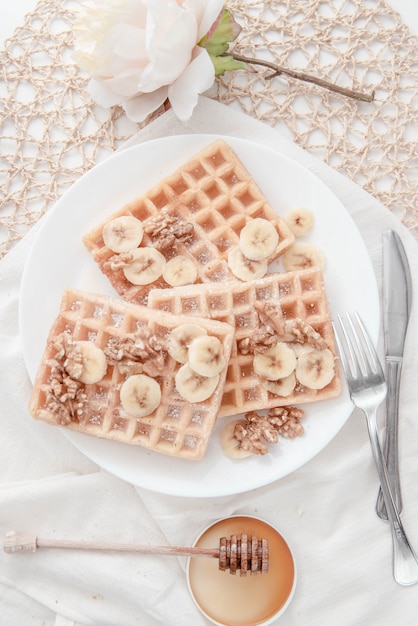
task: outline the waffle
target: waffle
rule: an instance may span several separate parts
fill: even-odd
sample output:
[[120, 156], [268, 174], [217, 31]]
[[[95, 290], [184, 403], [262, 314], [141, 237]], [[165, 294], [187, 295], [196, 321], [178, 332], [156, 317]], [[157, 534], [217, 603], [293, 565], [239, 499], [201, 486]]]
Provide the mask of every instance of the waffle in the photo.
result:
[[[220, 406], [227, 366], [219, 373], [219, 381], [212, 395], [206, 401], [190, 403], [182, 399], [174, 385], [174, 376], [180, 365], [164, 350], [164, 343], [170, 332], [188, 319], [130, 304], [118, 299], [68, 290], [63, 295], [59, 313], [50, 331], [45, 351], [36, 378], [29, 406], [32, 416], [52, 424], [95, 436], [130, 444], [135, 444], [166, 454], [190, 460], [198, 460], [203, 456]], [[63, 383], [62, 368], [57, 367], [60, 339], [63, 335], [73, 341], [89, 341], [104, 350], [112, 346], [118, 348], [118, 342], [143, 332], [150, 334], [160, 342], [163, 349], [164, 367], [155, 377], [161, 388], [161, 402], [155, 410], [145, 417], [133, 418], [121, 407], [120, 390], [123, 383], [133, 370], [129, 361], [112, 362], [108, 357], [106, 374], [95, 384], [79, 384], [78, 394], [65, 402], [62, 394], [67, 391], [71, 397], [71, 385], [77, 384], [72, 381], [55, 391], [51, 402], [51, 385]], [[227, 361], [233, 341], [233, 328], [223, 323], [207, 319], [198, 322], [209, 333], [221, 341]], [[56, 402], [57, 395], [61, 398], [62, 402]]]
[[161, 249], [160, 243], [145, 233], [140, 246], [158, 247], [167, 260], [179, 254], [190, 256], [194, 262], [197, 270], [196, 283], [222, 282], [235, 279], [228, 267], [227, 258], [229, 250], [238, 243], [240, 230], [252, 218], [264, 218], [274, 225], [280, 239], [273, 252], [267, 259], [269, 263], [281, 255], [294, 241], [294, 236], [286, 224], [271, 207], [233, 150], [221, 139], [211, 144], [144, 195], [126, 205], [84, 236], [83, 241], [102, 271], [107, 277], [119, 295], [131, 302], [146, 304], [149, 291], [154, 288], [172, 287], [161, 278], [145, 286], [134, 285], [127, 280], [122, 269], [116, 267], [112, 260], [116, 255], [104, 244], [102, 233], [105, 224], [120, 216], [131, 215], [142, 221], [144, 226], [157, 217], [166, 214], [193, 225], [193, 235], [185, 241], [177, 240], [166, 249]]
[[204, 317], [225, 322], [235, 328], [235, 338], [232, 349], [219, 416], [229, 416], [249, 411], [311, 402], [333, 398], [340, 393], [340, 380], [337, 367], [333, 379], [326, 387], [317, 390], [306, 387], [297, 382], [295, 389], [290, 395], [283, 397], [272, 393], [266, 389], [253, 369], [253, 354], [242, 354], [238, 346], [241, 341], [252, 336], [259, 325], [259, 315], [256, 307], [265, 304], [274, 304], [283, 320], [291, 320], [302, 319], [312, 326], [322, 337], [335, 356], [334, 338], [323, 278], [319, 269], [311, 268], [295, 272], [270, 274], [259, 280], [239, 284], [234, 282], [212, 285], [191, 285], [185, 287], [154, 291], [150, 293], [149, 306], [155, 309], [173, 314]]

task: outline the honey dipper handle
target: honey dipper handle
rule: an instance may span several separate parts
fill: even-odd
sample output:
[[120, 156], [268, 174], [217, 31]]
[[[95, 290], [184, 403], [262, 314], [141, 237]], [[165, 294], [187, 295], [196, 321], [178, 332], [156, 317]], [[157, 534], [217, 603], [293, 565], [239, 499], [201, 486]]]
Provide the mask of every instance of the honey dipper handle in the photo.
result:
[[219, 558], [219, 549], [191, 547], [167, 546], [156, 546], [133, 544], [125, 544], [102, 542], [96, 542], [65, 540], [45, 539], [32, 535], [9, 531], [6, 535], [3, 544], [3, 548], [6, 553], [12, 554], [18, 552], [34, 552], [40, 548], [53, 548], [104, 551], [111, 551], [132, 552], [144, 554], [184, 556], [209, 556]]

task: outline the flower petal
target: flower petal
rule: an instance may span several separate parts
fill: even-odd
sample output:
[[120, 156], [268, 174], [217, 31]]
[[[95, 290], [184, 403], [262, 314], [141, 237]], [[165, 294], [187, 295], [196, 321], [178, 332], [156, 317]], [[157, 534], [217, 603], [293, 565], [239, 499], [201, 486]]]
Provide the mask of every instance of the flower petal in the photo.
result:
[[108, 90], [119, 96], [119, 100], [126, 98], [130, 98], [137, 95], [140, 91], [138, 88], [138, 71], [134, 69], [128, 69], [119, 73], [115, 76], [104, 80], [102, 82]]
[[196, 15], [199, 25], [197, 41], [199, 41], [203, 36], [207, 34], [221, 12], [225, 4], [225, 0], [212, 0], [208, 2], [208, 0], [186, 0], [183, 6], [191, 8]]
[[121, 97], [119, 94], [115, 94], [112, 90], [107, 87], [103, 81], [92, 78], [89, 82], [88, 86], [88, 90], [92, 97], [95, 102], [104, 108], [108, 108], [117, 104], [121, 101]]
[[[175, 2], [168, 2], [161, 0], [146, 0], [150, 11], [148, 18], [147, 34], [152, 33], [147, 41], [147, 50], [150, 62], [150, 73], [154, 82], [164, 86], [170, 84], [180, 76], [187, 66], [191, 59], [192, 51], [198, 40], [197, 35], [197, 23], [195, 13], [190, 10], [186, 10]], [[145, 91], [149, 90], [145, 83], [141, 81], [141, 88]]]
[[162, 105], [167, 98], [167, 87], [163, 87], [148, 94], [141, 94], [122, 103], [122, 105], [129, 119], [134, 122], [142, 122], [148, 115], [152, 113]]
[[195, 107], [198, 101], [198, 96], [211, 87], [215, 78], [214, 66], [206, 50], [202, 48], [196, 48], [193, 60], [183, 73], [168, 89], [168, 96], [174, 111], [179, 119], [184, 121], [190, 118]]

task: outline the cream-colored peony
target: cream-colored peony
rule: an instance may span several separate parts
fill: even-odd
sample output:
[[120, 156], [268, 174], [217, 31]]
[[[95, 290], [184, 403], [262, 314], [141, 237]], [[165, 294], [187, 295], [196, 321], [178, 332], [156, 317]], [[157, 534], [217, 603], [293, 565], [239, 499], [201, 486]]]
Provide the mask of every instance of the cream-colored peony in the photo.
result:
[[182, 120], [188, 119], [197, 103], [199, 95], [211, 87], [215, 78], [214, 64], [208, 50], [199, 44], [216, 26], [224, 12], [224, 0], [91, 0], [80, 13], [75, 28], [76, 43], [75, 60], [81, 68], [90, 74], [89, 91], [96, 102], [106, 108], [118, 104], [122, 106], [131, 120], [135, 122], [142, 121], [168, 99], [177, 117]]

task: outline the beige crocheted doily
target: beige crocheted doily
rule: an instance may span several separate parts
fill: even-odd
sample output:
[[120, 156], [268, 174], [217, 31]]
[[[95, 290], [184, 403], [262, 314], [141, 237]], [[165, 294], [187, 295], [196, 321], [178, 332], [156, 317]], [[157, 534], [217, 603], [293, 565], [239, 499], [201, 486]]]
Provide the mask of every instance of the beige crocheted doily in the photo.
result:
[[[364, 92], [376, 91], [373, 103], [359, 102], [293, 79], [269, 78], [270, 70], [242, 71], [228, 74], [217, 80], [216, 98], [278, 129], [302, 147], [357, 183], [390, 208], [417, 237], [418, 229], [418, 40], [410, 34], [398, 15], [383, 0], [229, 0], [228, 6], [243, 28], [235, 48], [240, 54], [266, 59]], [[72, 60], [74, 2], [70, 0], [41, 0], [6, 44], [0, 55], [2, 74], [0, 78], [1, 126], [0, 171], [0, 256], [4, 255], [74, 181], [138, 130], [118, 108], [108, 111], [93, 105], [86, 90], [87, 78], [80, 73]]]

